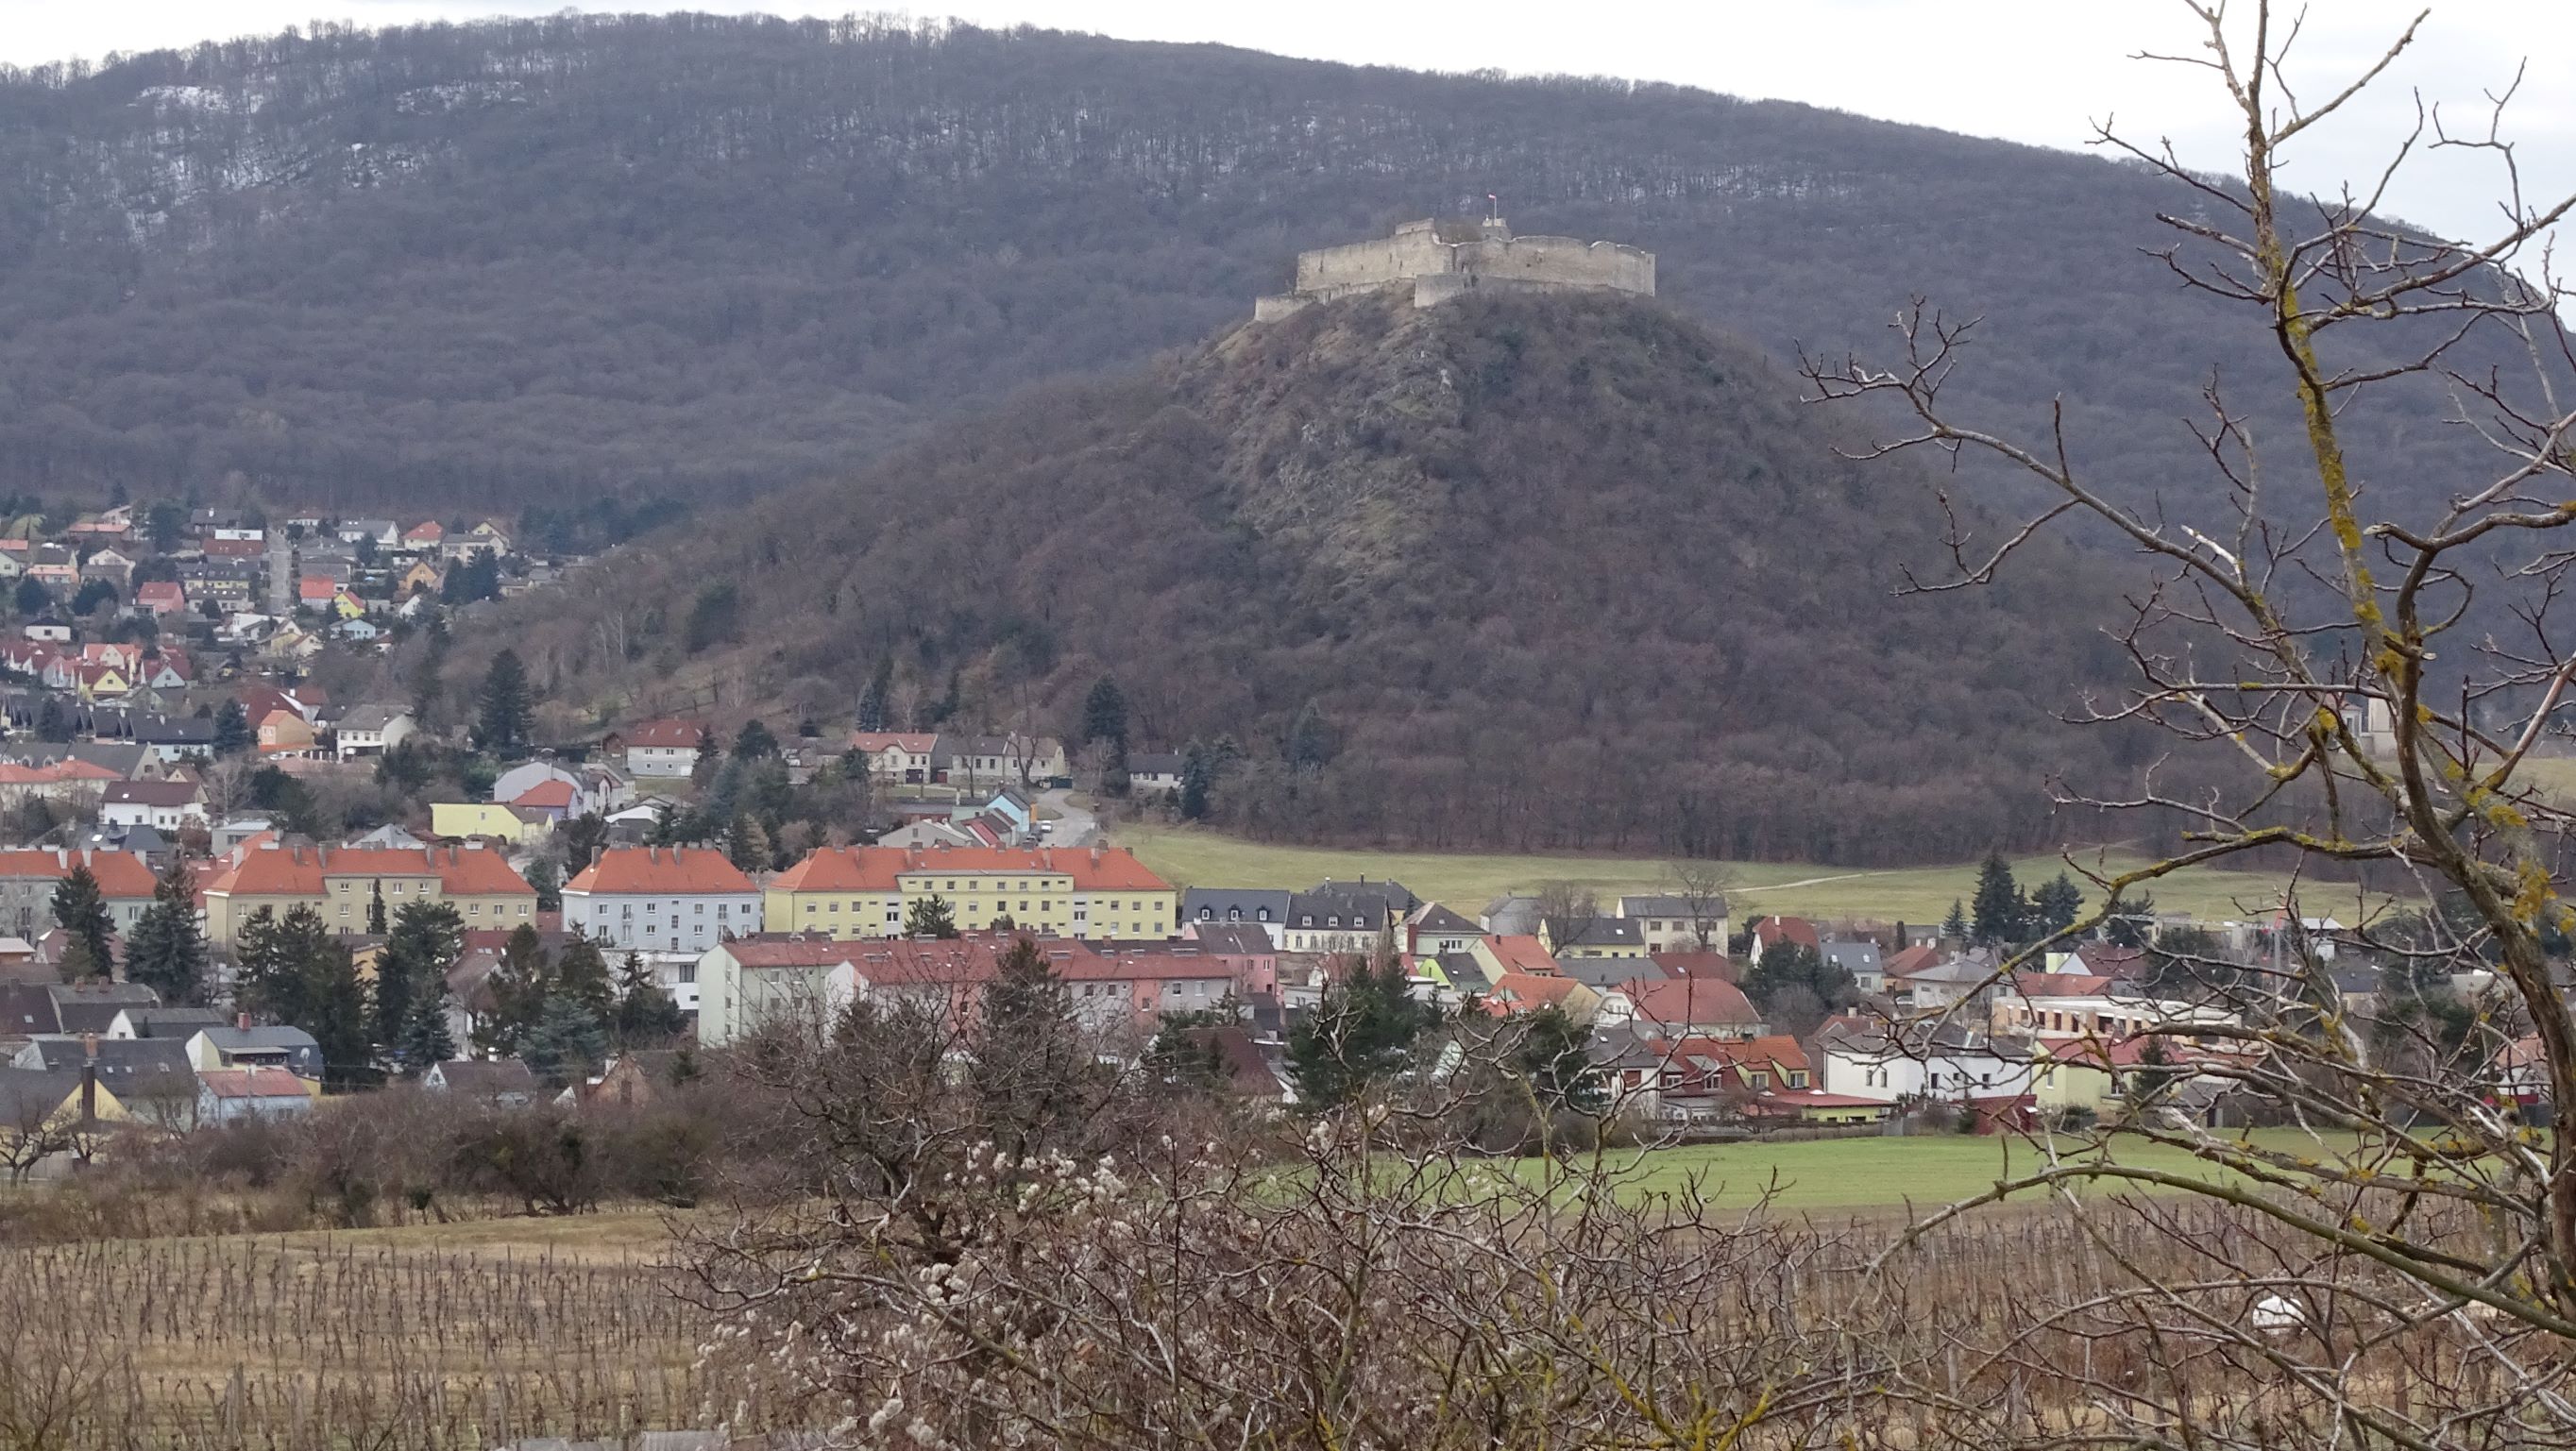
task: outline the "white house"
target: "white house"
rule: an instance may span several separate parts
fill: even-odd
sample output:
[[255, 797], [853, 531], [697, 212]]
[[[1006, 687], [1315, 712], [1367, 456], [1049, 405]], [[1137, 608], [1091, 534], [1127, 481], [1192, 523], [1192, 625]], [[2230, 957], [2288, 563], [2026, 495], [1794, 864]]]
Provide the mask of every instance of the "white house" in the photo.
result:
[[665, 719], [641, 723], [623, 736], [625, 763], [629, 774], [636, 777], [680, 778], [691, 775], [707, 728], [697, 722]]
[[1836, 1022], [1818, 1034], [1815, 1055], [1825, 1092], [1889, 1102], [1910, 1099], [1953, 1100], [2019, 1096], [2033, 1091], [2033, 1071], [2027, 1044], [1952, 1024], [1899, 1039], [1875, 1025]]
[[202, 788], [195, 781], [147, 780], [114, 780], [103, 785], [97, 820], [105, 826], [148, 826], [165, 833], [175, 832], [188, 823], [207, 824]]
[[711, 1047], [728, 1043], [782, 1012], [826, 1017], [851, 1002], [857, 992], [856, 945], [816, 935], [719, 943], [696, 959], [693, 974], [697, 1006], [696, 1032], [698, 1043]]
[[728, 938], [761, 932], [762, 900], [760, 889], [721, 852], [711, 849], [643, 846], [611, 849], [567, 883], [562, 891], [565, 928], [580, 930], [605, 948], [650, 952], [701, 952]]
[[415, 723], [406, 710], [379, 705], [364, 705], [351, 709], [335, 726], [336, 753], [339, 760], [345, 762], [363, 757], [380, 755], [398, 746], [415, 731]]

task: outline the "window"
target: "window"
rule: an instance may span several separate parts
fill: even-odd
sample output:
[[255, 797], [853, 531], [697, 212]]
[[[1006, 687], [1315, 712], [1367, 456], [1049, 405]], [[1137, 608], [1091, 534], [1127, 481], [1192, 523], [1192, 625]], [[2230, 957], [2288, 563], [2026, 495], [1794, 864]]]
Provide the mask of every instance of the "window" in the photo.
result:
[[[837, 916], [841, 910], [841, 904], [837, 901], [830, 903], [830, 913]], [[808, 908], [808, 913], [812, 914], [815, 909], [813, 905], [809, 903]]]
[[346, 903], [341, 903], [338, 909], [338, 916], [344, 919], [349, 917], [351, 913], [350, 905]]
[[[820, 909], [818, 904], [809, 902], [805, 906], [805, 911], [807, 915], [816, 915]], [[834, 904], [833, 909], [836, 913], [838, 910], [838, 905]]]
[[694, 915], [702, 916], [705, 915], [705, 902], [694, 903]]
[[469, 904], [468, 909], [468, 914], [474, 916], [478, 916], [482, 915], [482, 904], [478, 902]]
[[392, 884], [392, 895], [399, 896], [404, 894], [406, 884], [398, 881]]

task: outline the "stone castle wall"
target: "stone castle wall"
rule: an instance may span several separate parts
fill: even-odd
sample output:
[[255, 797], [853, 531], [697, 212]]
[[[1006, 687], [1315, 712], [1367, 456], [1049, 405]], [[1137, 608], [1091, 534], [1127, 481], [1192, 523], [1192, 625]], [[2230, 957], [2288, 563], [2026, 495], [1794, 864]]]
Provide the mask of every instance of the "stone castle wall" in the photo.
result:
[[1651, 296], [1656, 292], [1655, 255], [1630, 245], [1545, 236], [1514, 237], [1499, 219], [1488, 219], [1473, 230], [1446, 237], [1432, 219], [1401, 224], [1392, 236], [1301, 252], [1293, 292], [1257, 298], [1255, 321], [1285, 316], [1311, 304], [1376, 289], [1411, 284], [1415, 306], [1428, 306], [1477, 291], [1613, 290]]

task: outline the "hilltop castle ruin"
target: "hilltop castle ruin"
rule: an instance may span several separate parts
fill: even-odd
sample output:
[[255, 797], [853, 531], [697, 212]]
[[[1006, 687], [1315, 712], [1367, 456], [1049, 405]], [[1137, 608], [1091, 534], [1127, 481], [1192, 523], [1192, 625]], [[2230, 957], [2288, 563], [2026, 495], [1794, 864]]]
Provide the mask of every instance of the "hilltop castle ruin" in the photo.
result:
[[1312, 303], [1409, 283], [1417, 308], [1475, 292], [1603, 289], [1652, 296], [1656, 287], [1654, 254], [1630, 245], [1546, 236], [1514, 236], [1499, 216], [1472, 223], [1442, 223], [1429, 218], [1399, 225], [1391, 237], [1301, 252], [1292, 292], [1256, 298], [1255, 321], [1264, 321], [1288, 315]]

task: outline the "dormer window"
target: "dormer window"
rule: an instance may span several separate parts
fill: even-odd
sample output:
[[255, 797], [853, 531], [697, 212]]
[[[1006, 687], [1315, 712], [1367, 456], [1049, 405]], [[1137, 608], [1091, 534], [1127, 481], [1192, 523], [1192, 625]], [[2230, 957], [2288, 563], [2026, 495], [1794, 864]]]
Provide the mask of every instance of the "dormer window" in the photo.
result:
[[1265, 923], [1269, 920], [1266, 906], [1258, 909], [1256, 914], [1257, 920]]

